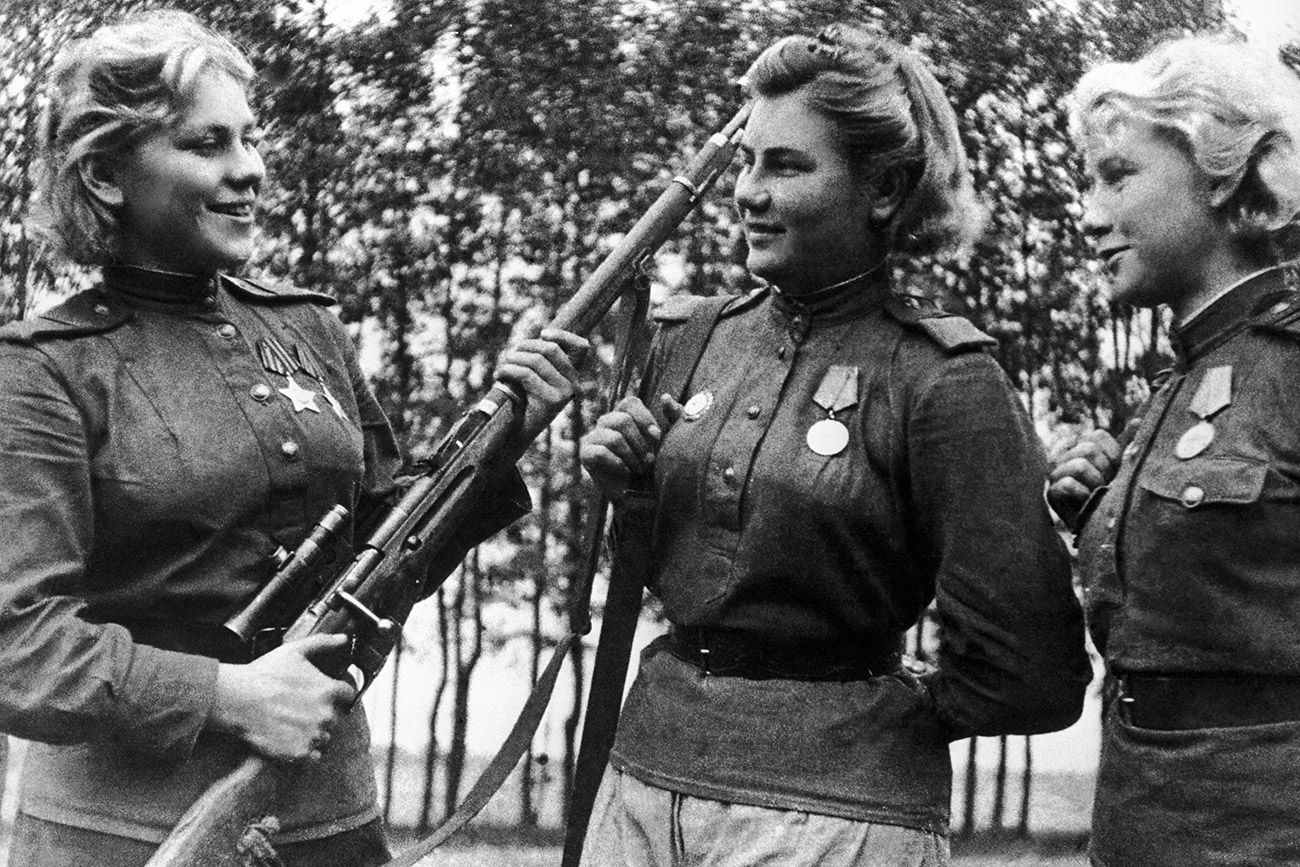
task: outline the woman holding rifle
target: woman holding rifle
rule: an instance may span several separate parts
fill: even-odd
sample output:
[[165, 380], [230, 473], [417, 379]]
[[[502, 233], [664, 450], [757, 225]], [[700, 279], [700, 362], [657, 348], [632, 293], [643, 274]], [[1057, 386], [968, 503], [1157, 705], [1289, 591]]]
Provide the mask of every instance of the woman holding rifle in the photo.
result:
[[[721, 308], [706, 341], [690, 346], [694, 314], [667, 313], [640, 397], [626, 399], [583, 439], [582, 462], [604, 492], [624, 505], [613, 528], [620, 546], [643, 543], [650, 555], [650, 588], [662, 601], [671, 629], [647, 648], [626, 704], [583, 854], [586, 865], [945, 865], [950, 788], [949, 740], [975, 735], [1059, 730], [1076, 719], [1090, 674], [1067, 556], [1043, 502], [1044, 459], [1019, 399], [985, 349], [992, 339], [893, 281], [889, 260], [959, 247], [978, 222], [953, 110], [920, 57], [892, 42], [849, 25], [834, 25], [815, 37], [789, 36], [764, 51], [746, 76], [755, 104], [743, 137], [735, 201], [744, 225], [750, 271], [771, 285]], [[918, 676], [900, 661], [904, 635], [936, 597], [942, 630], [937, 669]], [[638, 525], [628, 489], [651, 473], [652, 513]], [[659, 378], [685, 355], [692, 374], [680, 393], [662, 395]]]
[[[10, 863], [16, 867], [130, 866], [143, 864], [190, 804], [248, 752], [307, 765], [280, 813], [279, 854], [284, 864], [359, 867], [387, 861], [362, 708], [347, 712], [355, 687], [321, 674], [312, 660], [342, 650], [343, 637], [319, 636], [283, 646], [251, 662], [219, 627], [270, 577], [269, 555], [280, 545], [291, 551], [327, 509], [339, 504], [362, 516], [390, 494], [401, 462], [394, 437], [358, 366], [357, 351], [323, 295], [267, 286], [230, 274], [250, 257], [264, 171], [247, 94], [254, 73], [239, 49], [183, 13], [149, 12], [106, 27], [68, 49], [55, 64], [41, 143], [41, 222], [59, 249], [74, 261], [101, 267], [101, 283], [36, 319], [0, 330], [0, 515], [11, 531], [0, 551], [0, 730], [34, 741], [26, 757]], [[527, 393], [527, 411], [516, 444], [519, 454], [570, 397], [576, 373], [567, 355], [585, 350], [584, 338], [553, 330], [504, 354], [497, 374]], [[503, 473], [498, 492], [460, 536], [461, 552], [526, 511], [527, 493], [517, 475]], [[449, 569], [459, 551], [443, 555]]]

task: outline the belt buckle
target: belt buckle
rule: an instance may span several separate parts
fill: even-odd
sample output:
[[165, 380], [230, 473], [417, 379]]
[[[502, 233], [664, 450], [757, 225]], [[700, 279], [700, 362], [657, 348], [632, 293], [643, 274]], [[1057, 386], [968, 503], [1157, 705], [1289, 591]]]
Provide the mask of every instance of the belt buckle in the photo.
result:
[[1127, 724], [1132, 725], [1132, 712], [1136, 699], [1131, 693], [1131, 687], [1129, 675], [1119, 675], [1117, 679], [1117, 686], [1118, 712], [1122, 720]]
[[689, 636], [692, 643], [698, 651], [698, 665], [704, 675], [711, 675], [711, 651], [708, 645], [708, 630], [703, 627], [696, 627], [691, 630], [694, 634]]

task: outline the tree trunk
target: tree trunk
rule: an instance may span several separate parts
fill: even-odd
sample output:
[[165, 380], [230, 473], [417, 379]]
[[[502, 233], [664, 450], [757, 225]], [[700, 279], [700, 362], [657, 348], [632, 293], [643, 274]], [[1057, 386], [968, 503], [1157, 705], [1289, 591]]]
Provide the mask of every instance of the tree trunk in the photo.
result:
[[[551, 512], [553, 495], [551, 461], [553, 435], [549, 426], [543, 434], [540, 444], [539, 462], [543, 470], [536, 510], [538, 521], [537, 559], [535, 565], [530, 603], [530, 635], [529, 684], [535, 684], [540, 676], [541, 657], [545, 650], [542, 616], [547, 587]], [[520, 826], [534, 829], [538, 823], [538, 808], [534, 801], [534, 769], [536, 761], [534, 746], [530, 742], [522, 764], [520, 784]]]
[[441, 705], [450, 681], [449, 650], [450, 642], [448, 614], [444, 588], [440, 587], [435, 595], [438, 618], [439, 650], [439, 674], [428, 719], [428, 740], [425, 754], [423, 787], [418, 822], [419, 833], [424, 834], [431, 828], [436, 775], [436, 765], [439, 751], [438, 726]]
[[978, 786], [977, 749], [978, 738], [972, 736], [968, 740], [969, 748], [965, 772], [966, 782], [966, 787], [964, 795], [962, 835], [969, 836], [975, 831], [975, 812], [976, 794]]
[[[471, 554], [459, 580], [452, 612], [454, 626], [452, 638], [455, 672], [453, 688], [453, 724], [448, 750], [444, 799], [445, 814], [451, 815], [458, 801], [467, 755], [467, 737], [470, 711], [469, 698], [472, 675], [482, 655], [482, 576], [476, 547]], [[464, 634], [465, 605], [469, 607], [471, 637], [467, 640]]]
[[1032, 752], [1032, 740], [1031, 736], [1026, 736], [1024, 742], [1024, 765], [1022, 775], [1022, 788], [1019, 820], [1018, 827], [1018, 835], [1022, 837], [1028, 837], [1029, 833], [1031, 792], [1033, 779]]
[[994, 797], [990, 827], [995, 831], [1000, 831], [1003, 827], [1003, 822], [1005, 811], [1008, 766], [1008, 736], [1002, 734], [999, 738], [999, 755], [996, 776]]

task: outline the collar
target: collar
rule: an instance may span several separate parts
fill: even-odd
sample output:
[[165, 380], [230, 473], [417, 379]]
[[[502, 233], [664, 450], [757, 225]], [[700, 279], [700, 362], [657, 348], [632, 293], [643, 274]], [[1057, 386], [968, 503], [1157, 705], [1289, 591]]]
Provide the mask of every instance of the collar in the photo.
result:
[[819, 324], [828, 324], [858, 317], [882, 305], [890, 295], [890, 280], [882, 263], [867, 271], [830, 286], [812, 292], [795, 295], [783, 292], [779, 287], [771, 287], [776, 309], [789, 318]]
[[1283, 270], [1279, 265], [1253, 274], [1240, 281], [1172, 330], [1171, 341], [1181, 366], [1187, 365], [1233, 337], [1245, 327], [1251, 317], [1271, 304], [1277, 297], [1288, 293]]
[[220, 280], [218, 274], [196, 274], [162, 271], [118, 263], [103, 267], [103, 279], [106, 290], [131, 307], [166, 312], [212, 311], [217, 305], [217, 293]]

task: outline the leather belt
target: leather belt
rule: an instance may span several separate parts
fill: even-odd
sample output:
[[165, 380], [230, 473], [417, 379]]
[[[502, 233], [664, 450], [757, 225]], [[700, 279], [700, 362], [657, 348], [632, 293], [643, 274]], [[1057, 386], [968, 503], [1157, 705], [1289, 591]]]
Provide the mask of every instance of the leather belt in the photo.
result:
[[1134, 726], [1156, 730], [1183, 730], [1204, 728], [1233, 727], [1300, 721], [1300, 676], [1240, 674], [1184, 675], [1127, 674], [1119, 676], [1119, 711], [1123, 719]]
[[668, 648], [674, 655], [711, 675], [739, 677], [750, 679], [778, 679], [812, 681], [845, 681], [862, 680], [897, 670], [901, 664], [898, 639], [888, 648], [838, 643], [791, 642], [770, 640], [739, 630], [711, 627], [689, 627], [673, 626], [669, 633]]

